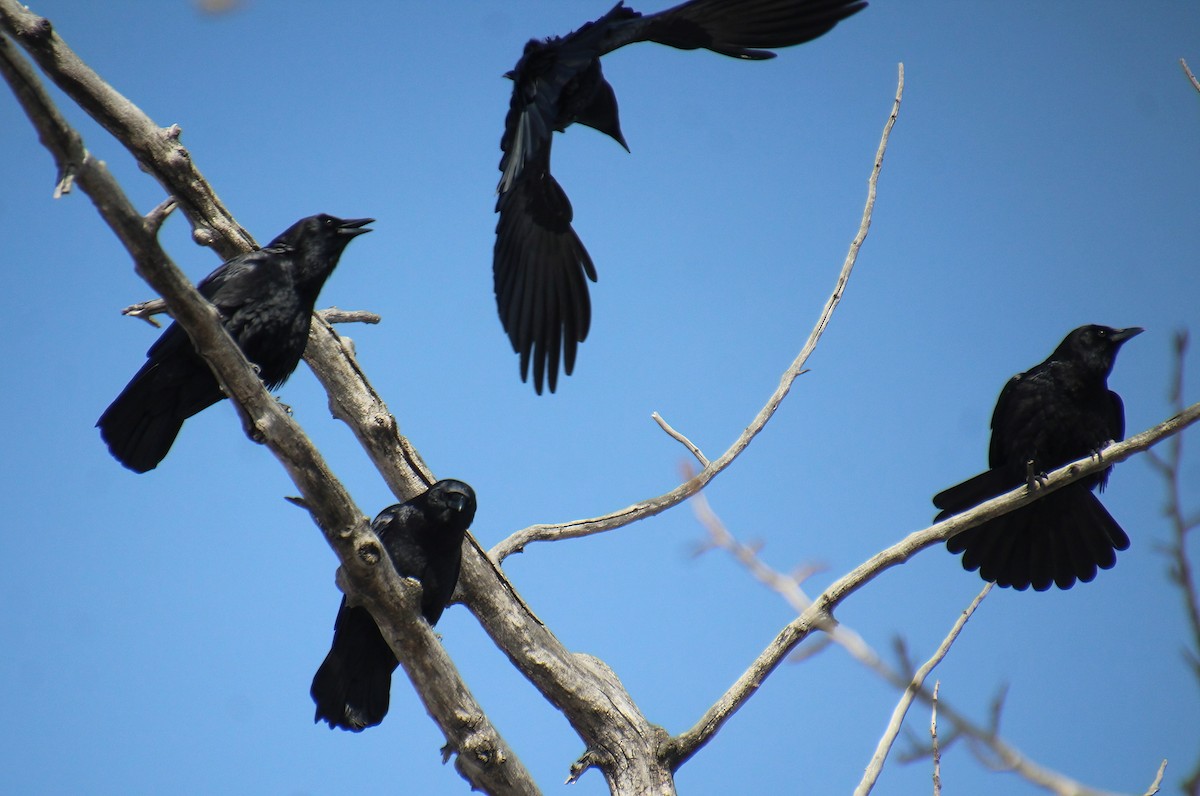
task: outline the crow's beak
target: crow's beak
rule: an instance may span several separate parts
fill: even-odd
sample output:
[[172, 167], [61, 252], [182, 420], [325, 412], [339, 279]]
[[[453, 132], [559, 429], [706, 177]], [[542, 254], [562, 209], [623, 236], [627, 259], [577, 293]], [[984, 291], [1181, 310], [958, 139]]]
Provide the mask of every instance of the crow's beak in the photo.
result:
[[339, 234], [349, 236], [357, 236], [372, 231], [371, 229], [363, 228], [367, 224], [372, 223], [376, 220], [372, 218], [363, 218], [359, 219], [349, 219], [341, 221], [339, 228]]
[[515, 70], [510, 70], [502, 75], [503, 78], [506, 78], [511, 80], [515, 80]]
[[1145, 330], [1141, 327], [1127, 327], [1129, 328], [1119, 329], [1114, 331], [1110, 338], [1114, 343], [1122, 343], [1140, 334]]

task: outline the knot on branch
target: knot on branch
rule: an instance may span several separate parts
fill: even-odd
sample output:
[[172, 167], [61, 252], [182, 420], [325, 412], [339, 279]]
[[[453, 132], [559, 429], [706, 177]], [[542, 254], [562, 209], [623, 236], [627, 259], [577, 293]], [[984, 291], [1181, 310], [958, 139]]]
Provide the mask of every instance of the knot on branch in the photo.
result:
[[[488, 738], [481, 734], [473, 732], [467, 736], [465, 743], [456, 751], [459, 758], [459, 765], [465, 765], [473, 768], [482, 769], [494, 768], [503, 765], [507, 760], [506, 756]], [[472, 717], [470, 724], [473, 730], [479, 727], [480, 717]], [[443, 755], [447, 754], [448, 744], [443, 750]]]
[[24, 39], [32, 44], [45, 44], [50, 39], [54, 32], [52, 24], [49, 19], [42, 17], [35, 17], [28, 26], [18, 31], [20, 38]]
[[368, 541], [359, 545], [356, 549], [356, 553], [361, 561], [370, 566], [374, 566], [378, 564], [382, 557], [382, 552], [378, 544], [373, 541]]
[[192, 238], [195, 243], [201, 246], [210, 248], [214, 246], [218, 240], [219, 236], [210, 228], [206, 226], [196, 226], [192, 232]]

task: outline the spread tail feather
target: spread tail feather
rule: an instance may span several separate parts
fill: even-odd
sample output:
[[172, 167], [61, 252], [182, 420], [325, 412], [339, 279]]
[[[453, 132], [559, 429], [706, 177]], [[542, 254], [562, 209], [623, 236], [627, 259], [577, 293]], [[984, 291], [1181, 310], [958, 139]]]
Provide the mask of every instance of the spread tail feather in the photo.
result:
[[[1079, 484], [1071, 484], [1019, 509], [958, 534], [947, 541], [947, 549], [954, 554], [962, 554], [963, 567], [970, 571], [978, 570], [983, 578], [1000, 586], [1024, 590], [1031, 586], [1038, 591], [1046, 591], [1053, 585], [1068, 590], [1077, 581], [1090, 582], [1100, 569], [1110, 569], [1116, 564], [1116, 552], [1129, 548], [1128, 536], [1091, 491]], [[938, 495], [935, 501], [940, 507], [948, 501], [938, 499], [975, 481], [971, 480]], [[956, 512], [948, 509], [938, 516], [940, 520]]]

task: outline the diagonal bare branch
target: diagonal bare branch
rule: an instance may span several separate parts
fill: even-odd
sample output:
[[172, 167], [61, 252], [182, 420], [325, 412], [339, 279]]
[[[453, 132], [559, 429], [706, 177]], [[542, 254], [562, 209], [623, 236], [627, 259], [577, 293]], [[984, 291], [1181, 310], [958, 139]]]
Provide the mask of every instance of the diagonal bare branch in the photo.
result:
[[[1000, 770], [1010, 771], [1057, 794], [1076, 796], [1108, 796], [1037, 763], [999, 736], [999, 712], [1003, 703], [1004, 691], [993, 702], [990, 724], [986, 727], [973, 722], [942, 699], [922, 686], [912, 689], [915, 697], [944, 715], [951, 725], [952, 731], [940, 739], [940, 748], [946, 748], [961, 736], [967, 739], [972, 751], [982, 762]], [[772, 568], [762, 560], [754, 549], [735, 538], [709, 506], [703, 494], [691, 499], [698, 518], [708, 531], [713, 545], [730, 553], [760, 582], [782, 596], [798, 614], [803, 613], [813, 602], [800, 586], [805, 573], [788, 576]], [[895, 688], [906, 691], [911, 687], [914, 673], [903, 648], [897, 651], [901, 661], [899, 670], [889, 665], [857, 632], [841, 623], [831, 622], [816, 641], [800, 649], [811, 651], [823, 644], [838, 643], [857, 661], [871, 670]], [[936, 775], [941, 779], [936, 751], [930, 747], [902, 756], [903, 763], [934, 756]], [[799, 650], [789, 654], [788, 661], [800, 660]]]
[[189, 153], [179, 142], [181, 131], [177, 125], [161, 129], [135, 105], [105, 82], [74, 53], [54, 30], [50, 21], [33, 13], [15, 0], [0, 0], [0, 27], [26, 50], [58, 87], [131, 151], [140, 164], [156, 163], [157, 167], [153, 172], [168, 193], [176, 198], [195, 230], [194, 237], [199, 244], [212, 246], [224, 259], [257, 248], [254, 240], [233, 218], [194, 164]]
[[[901, 728], [904, 718], [918, 691], [922, 689], [926, 678], [944, 657], [978, 606], [991, 590], [994, 584], [988, 583], [961, 614], [932, 657], [915, 672], [894, 710], [889, 724], [882, 737], [862, 779], [854, 792], [855, 796], [865, 796], [871, 792], [882, 770], [888, 754]], [[933, 725], [936, 728], [936, 711]], [[936, 744], [936, 731], [933, 736]]]
[[[456, 767], [473, 785], [491, 793], [538, 793], [536, 785], [484, 715], [428, 624], [419, 618], [417, 590], [399, 577], [385, 555], [368, 522], [306, 435], [268, 391], [222, 325], [217, 310], [205, 301], [164, 252], [155, 237], [165, 205], [145, 219], [138, 214], [102, 163], [89, 156], [78, 133], [66, 124], [31, 69], [5, 36], [0, 34], [0, 72], [13, 90], [58, 165], [60, 187], [66, 174], [84, 191], [133, 257], [137, 271], [162, 296], [236, 406], [250, 438], [268, 445], [303, 495], [302, 502], [342, 561], [344, 580], [369, 609], [457, 756]], [[6, 31], [12, 31], [11, 3], [0, 0], [0, 23]], [[49, 23], [35, 25], [39, 41], [50, 37]]]
[[1097, 455], [1069, 463], [1051, 472], [1041, 488], [1030, 493], [1024, 485], [965, 512], [911, 534], [901, 541], [878, 553], [833, 583], [796, 619], [784, 627], [727, 691], [692, 728], [673, 739], [667, 752], [676, 768], [708, 742], [720, 728], [751, 696], [792, 650], [815, 630], [820, 630], [834, 622], [833, 611], [842, 601], [886, 570], [903, 563], [922, 550], [965, 530], [1020, 507], [1064, 486], [1148, 449], [1153, 445], [1176, 434], [1200, 419], [1200, 402], [1164, 422], [1125, 441], [1108, 446]]
[[1189, 67], [1185, 59], [1181, 58], [1180, 57], [1179, 62], [1185, 74], [1195, 89], [1200, 93], [1200, 82]]

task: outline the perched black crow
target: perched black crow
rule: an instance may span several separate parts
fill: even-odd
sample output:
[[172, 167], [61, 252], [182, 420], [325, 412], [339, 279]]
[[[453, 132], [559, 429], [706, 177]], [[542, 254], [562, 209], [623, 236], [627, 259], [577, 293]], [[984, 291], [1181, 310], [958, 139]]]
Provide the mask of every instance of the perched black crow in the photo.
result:
[[[435, 625], [452, 596], [459, 577], [462, 542], [476, 512], [476, 497], [471, 487], [459, 480], [441, 480], [413, 500], [386, 508], [371, 523], [399, 574], [419, 581], [422, 586], [421, 613], [430, 625]], [[327, 720], [331, 729], [336, 727], [357, 732], [380, 723], [388, 712], [392, 674], [399, 663], [366, 608], [360, 606], [348, 607], [344, 596], [335, 623], [332, 647], [312, 680], [310, 693], [316, 705], [314, 721]]]
[[[1033, 490], [1044, 473], [1103, 449], [1108, 443], [1123, 439], [1125, 422], [1122, 400], [1106, 383], [1121, 345], [1144, 330], [1140, 328], [1115, 329], [1095, 324], [1074, 329], [1045, 361], [1011, 379], [1000, 394], [991, 423], [989, 470], [934, 496], [938, 522], [1026, 483]], [[1115, 551], [1128, 549], [1129, 538], [1090, 490], [1106, 485], [1111, 467], [1051, 493], [1026, 506], [947, 539], [947, 548], [954, 554], [962, 553], [962, 564], [966, 570], [979, 570], [982, 577], [1000, 586], [1045, 591], [1053, 584], [1068, 590], [1076, 581], [1091, 582], [1099, 568], [1108, 569], [1116, 565]]]
[[577, 344], [585, 339], [590, 325], [590, 302], [586, 279], [597, 280], [592, 260], [572, 227], [572, 204], [550, 172], [551, 135], [577, 122], [607, 134], [628, 150], [620, 128], [615, 93], [602, 74], [600, 57], [633, 42], [651, 41], [681, 49], [706, 49], [736, 58], [754, 60], [773, 58], [775, 53], [755, 48], [780, 48], [814, 40], [868, 4], [859, 0], [694, 0], [655, 14], [643, 15], [620, 3], [599, 19], [566, 36], [529, 41], [517, 66], [506, 75], [515, 82], [503, 137], [496, 211], [500, 214], [494, 251], [494, 286], [500, 320], [520, 361], [521, 380], [526, 380], [532, 360], [535, 390], [541, 394], [544, 376], [552, 393], [556, 388], [560, 354], [566, 375], [573, 371]]
[[[345, 247], [355, 236], [371, 231], [363, 227], [375, 219], [343, 219], [321, 214], [298, 221], [263, 249], [234, 257], [203, 279], [196, 289], [219, 310], [225, 327], [271, 390], [283, 384], [295, 369], [305, 349], [313, 309], [321, 288], [334, 269]], [[169, 451], [184, 421], [225, 397], [209, 366], [198, 354], [184, 329], [173, 322], [147, 352], [148, 360], [96, 423], [113, 456], [129, 469], [143, 473], [156, 467]]]

